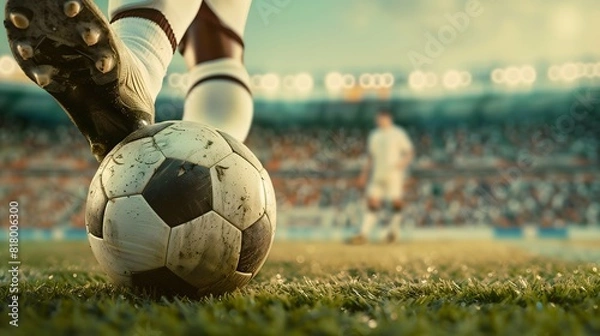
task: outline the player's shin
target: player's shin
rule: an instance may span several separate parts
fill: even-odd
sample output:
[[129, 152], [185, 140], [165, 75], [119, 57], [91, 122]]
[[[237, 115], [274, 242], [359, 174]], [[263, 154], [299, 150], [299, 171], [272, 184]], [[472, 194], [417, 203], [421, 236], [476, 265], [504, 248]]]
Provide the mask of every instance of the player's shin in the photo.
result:
[[365, 213], [363, 219], [360, 231], [360, 235], [366, 237], [368, 237], [370, 233], [375, 225], [377, 221], [378, 215], [378, 211], [375, 209], [368, 209]]
[[110, 21], [114, 30], [138, 61], [140, 68], [144, 70], [144, 80], [150, 91], [151, 95], [155, 99], [161, 89], [164, 76], [180, 41], [199, 10], [203, 0], [109, 0]]
[[193, 22], [186, 33], [184, 39], [180, 45], [180, 51], [183, 55], [190, 70], [189, 75], [189, 81], [190, 85], [184, 108], [184, 120], [207, 124], [228, 133], [240, 141], [244, 141], [249, 131], [253, 114], [253, 101], [249, 86], [249, 76], [243, 63], [243, 53], [244, 49], [243, 36], [248, 13], [250, 8], [251, 0], [205, 0]]
[[393, 213], [389, 224], [389, 230], [387, 240], [391, 242], [395, 241], [400, 236], [400, 232], [402, 221], [402, 205], [394, 204], [392, 208]]
[[203, 63], [193, 68], [190, 73], [190, 80], [191, 86], [185, 103], [183, 120], [203, 123], [224, 131], [240, 141], [244, 141], [249, 131], [253, 114], [253, 102], [249, 87], [249, 77], [243, 65], [235, 60], [226, 58]]

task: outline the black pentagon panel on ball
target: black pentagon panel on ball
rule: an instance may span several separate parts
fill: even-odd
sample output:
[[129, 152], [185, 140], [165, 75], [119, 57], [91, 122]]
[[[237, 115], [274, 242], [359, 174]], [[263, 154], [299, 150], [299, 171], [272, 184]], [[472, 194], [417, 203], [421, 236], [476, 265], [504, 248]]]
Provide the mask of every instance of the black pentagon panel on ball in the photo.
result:
[[240, 259], [237, 267], [237, 271], [247, 273], [252, 273], [256, 272], [266, 257], [270, 247], [271, 241], [271, 229], [269, 219], [267, 216], [263, 216], [258, 221], [242, 232], [242, 245], [240, 253]]
[[197, 165], [186, 161], [169, 158], [167, 158], [156, 171], [146, 186], [142, 194], [146, 201], [152, 208], [170, 227], [174, 227], [190, 221], [212, 211], [213, 199], [211, 176], [209, 168]]
[[197, 289], [193, 286], [178, 276], [165, 266], [155, 269], [147, 271], [132, 273], [131, 280], [133, 286], [141, 288], [156, 289], [167, 294], [174, 294], [192, 296], [192, 297], [197, 295]]
[[251, 151], [243, 144], [226, 133], [218, 131], [221, 135], [227, 142], [230, 146], [234, 152], [243, 158], [251, 164], [260, 172], [263, 168], [261, 163]]
[[132, 133], [124, 139], [121, 143], [122, 145], [141, 139], [153, 136], [172, 125], [176, 123], [172, 121], [166, 121], [164, 122], [158, 123], [151, 125], [145, 126], [139, 129]]
[[99, 173], [92, 181], [89, 191], [86, 203], [85, 222], [89, 233], [98, 238], [103, 238], [103, 222], [106, 205], [108, 201], [108, 197], [107, 197], [101, 182], [101, 176]]

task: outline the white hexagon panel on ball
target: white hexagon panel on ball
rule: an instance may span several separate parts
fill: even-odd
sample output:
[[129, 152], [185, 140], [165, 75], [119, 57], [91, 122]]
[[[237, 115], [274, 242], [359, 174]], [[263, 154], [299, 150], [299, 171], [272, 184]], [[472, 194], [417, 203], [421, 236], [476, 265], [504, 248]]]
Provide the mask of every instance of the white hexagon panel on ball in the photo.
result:
[[167, 158], [176, 159], [193, 163], [206, 167], [210, 167], [233, 152], [227, 142], [213, 129], [197, 123], [181, 121], [176, 123], [154, 135], [155, 142], [158, 147]]
[[208, 287], [227, 278], [235, 271], [239, 261], [241, 246], [241, 232], [224, 218], [212, 211], [192, 221], [172, 228], [169, 241], [166, 266], [172, 271], [186, 281], [196, 287]]
[[234, 152], [211, 168], [211, 174], [213, 190], [213, 210], [225, 218], [239, 229], [244, 230], [258, 220], [265, 213], [265, 192], [262, 180], [258, 170], [246, 160]]
[[152, 137], [140, 139], [126, 144], [120, 148], [113, 152], [102, 173], [102, 183], [109, 199], [125, 196], [140, 194], [143, 190], [157, 168], [161, 165], [165, 158], [158, 148], [155, 145]]

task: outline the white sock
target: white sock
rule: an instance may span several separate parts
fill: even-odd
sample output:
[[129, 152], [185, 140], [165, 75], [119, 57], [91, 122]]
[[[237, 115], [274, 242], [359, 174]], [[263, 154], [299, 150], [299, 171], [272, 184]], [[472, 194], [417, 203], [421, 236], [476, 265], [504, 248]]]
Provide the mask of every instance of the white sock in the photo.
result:
[[376, 212], [367, 210], [367, 211], [364, 215], [364, 216], [360, 232], [360, 234], [364, 236], [368, 236], [376, 223], [378, 218], [378, 213]]
[[197, 15], [203, 0], [109, 0], [109, 14], [111, 19], [117, 14], [128, 10], [145, 8], [148, 9], [154, 9], [160, 11], [169, 23], [174, 34], [178, 44], [183, 37], [189, 26]]
[[389, 232], [398, 236], [400, 233], [401, 224], [402, 218], [402, 214], [400, 213], [394, 213], [390, 221], [389, 226]]
[[242, 142], [245, 140], [250, 129], [253, 113], [253, 101], [249, 89], [249, 76], [243, 64], [236, 60], [229, 58], [224, 58], [201, 63], [190, 70], [189, 75], [190, 88], [185, 102], [183, 120], [196, 122], [212, 126], [225, 132]]
[[241, 38], [243, 38], [248, 15], [252, 0], [204, 0], [213, 12], [220, 20], [222, 24], [233, 31]]
[[162, 87], [163, 80], [173, 56], [171, 44], [162, 29], [154, 23], [148, 20], [140, 18], [125, 18], [116, 21], [112, 26], [116, 34], [121, 38], [123, 42], [128, 48], [137, 63], [137, 67], [140, 71], [153, 99], [155, 100]]
[[[163, 80], [174, 53], [172, 43], [159, 25], [149, 20], [135, 17], [127, 17], [118, 20], [111, 25], [115, 32], [129, 49], [134, 58], [153, 99], [155, 100], [162, 87]], [[109, 0], [109, 12], [111, 20], [117, 14], [127, 10], [146, 8], [155, 9], [161, 12], [169, 23], [174, 34], [178, 44], [187, 29], [195, 17], [203, 1], [201, 0]]]

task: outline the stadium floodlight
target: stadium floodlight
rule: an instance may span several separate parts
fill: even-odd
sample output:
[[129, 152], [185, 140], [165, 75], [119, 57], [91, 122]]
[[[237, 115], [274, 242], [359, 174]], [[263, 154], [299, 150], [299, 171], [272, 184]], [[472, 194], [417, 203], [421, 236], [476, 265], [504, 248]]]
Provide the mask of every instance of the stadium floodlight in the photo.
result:
[[561, 71], [561, 75], [562, 79], [568, 82], [571, 82], [577, 79], [577, 68], [576, 64], [572, 63], [567, 63], [562, 66]]
[[425, 74], [421, 71], [413, 71], [409, 76], [408, 83], [410, 88], [416, 90], [420, 90], [424, 88], [426, 83], [425, 80]]
[[375, 76], [375, 75], [369, 73], [365, 73], [360, 75], [359, 80], [359, 85], [364, 89], [369, 89], [374, 88], [376, 87]]
[[472, 76], [470, 72], [466, 71], [461, 71], [460, 74], [460, 85], [466, 87], [471, 85], [472, 83]]
[[594, 78], [595, 74], [595, 72], [594, 68], [595, 64], [593, 63], [586, 63], [585, 66], [584, 72], [584, 76], [587, 78]]
[[350, 89], [356, 86], [356, 79], [353, 75], [349, 74], [345, 74], [342, 78], [342, 87], [345, 89]]
[[505, 78], [506, 84], [510, 86], [514, 86], [518, 85], [521, 81], [521, 73], [520, 69], [514, 66], [511, 66], [505, 69]]
[[168, 84], [171, 88], [175, 89], [179, 87], [180, 83], [180, 76], [182, 76], [178, 73], [173, 73], [168, 76]]
[[189, 82], [189, 76], [186, 74], [177, 73], [173, 73], [168, 76], [168, 84], [172, 89], [176, 89], [184, 91], [188, 88]]
[[292, 91], [296, 90], [296, 77], [292, 75], [287, 75], [283, 78], [283, 82], [282, 80], [284, 90], [288, 91]]
[[341, 73], [337, 72], [329, 72], [325, 77], [325, 85], [328, 91], [332, 91], [335, 92], [341, 90], [343, 85], [343, 76]]
[[435, 87], [436, 86], [438, 82], [438, 75], [432, 72], [428, 72], [426, 73], [425, 74], [425, 86], [429, 88]]
[[443, 79], [443, 85], [448, 89], [455, 89], [459, 87], [461, 83], [461, 77], [459, 72], [455, 70], [449, 70], [444, 74]]
[[576, 62], [578, 63], [575, 63], [577, 78], [580, 78], [585, 76], [585, 64], [581, 62]]
[[372, 87], [376, 89], [380, 89], [384, 87], [383, 84], [382, 76], [380, 73], [376, 73], [372, 75], [373, 81], [373, 83]]
[[526, 66], [521, 67], [520, 71], [521, 73], [521, 77], [524, 83], [530, 85], [534, 83], [536, 81], [537, 77], [537, 73], [534, 67], [530, 65], [526, 65]]
[[496, 84], [501, 84], [505, 82], [505, 70], [503, 69], [497, 68], [492, 71], [491, 76], [492, 81]]
[[552, 65], [548, 70], [548, 74], [547, 72], [548, 77], [550, 80], [555, 82], [560, 80], [561, 78], [561, 69], [560, 67], [556, 65]]
[[306, 73], [301, 73], [295, 76], [295, 87], [298, 92], [303, 93], [307, 93], [312, 91], [314, 87], [314, 82], [313, 78], [310, 74]]
[[1, 57], [0, 58], [0, 75], [5, 76], [10, 76], [14, 74], [17, 70], [18, 66], [16, 62], [13, 57], [6, 55]]
[[394, 86], [395, 80], [393, 74], [389, 73], [384, 73], [380, 75], [381, 77], [381, 84], [382, 88], [391, 88]]
[[251, 78], [251, 85], [253, 89], [260, 90], [262, 86], [262, 76], [260, 75], [253, 75]]
[[266, 73], [262, 78], [261, 83], [261, 87], [266, 91], [270, 93], [273, 93], [277, 91], [280, 87], [280, 78], [277, 74], [273, 73]]

